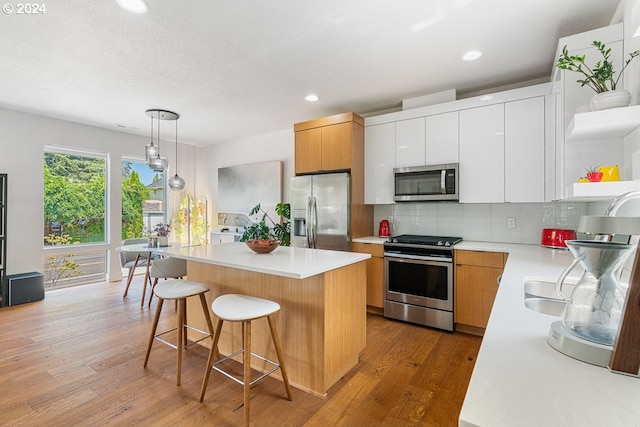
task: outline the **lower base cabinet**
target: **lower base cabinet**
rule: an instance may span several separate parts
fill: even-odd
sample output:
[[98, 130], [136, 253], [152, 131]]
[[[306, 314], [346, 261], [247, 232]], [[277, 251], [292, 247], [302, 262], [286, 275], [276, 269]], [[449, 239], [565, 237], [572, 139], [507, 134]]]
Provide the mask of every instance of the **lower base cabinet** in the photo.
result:
[[367, 281], [367, 291], [366, 300], [368, 308], [374, 308], [382, 310], [384, 306], [384, 261], [383, 257], [384, 249], [382, 244], [356, 243], [352, 243], [352, 252], [367, 253], [373, 257], [366, 261]]
[[504, 269], [507, 257], [507, 253], [461, 250], [454, 250], [455, 271], [454, 302], [455, 306], [454, 313], [455, 330], [480, 335], [484, 333], [498, 288], [500, 277]]

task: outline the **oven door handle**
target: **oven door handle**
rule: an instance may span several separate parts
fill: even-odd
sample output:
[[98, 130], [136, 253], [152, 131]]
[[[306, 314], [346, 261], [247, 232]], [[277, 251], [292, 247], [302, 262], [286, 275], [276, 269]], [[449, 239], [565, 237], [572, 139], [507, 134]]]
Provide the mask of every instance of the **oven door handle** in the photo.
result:
[[445, 169], [444, 168], [441, 172], [441, 194], [446, 194], [446, 174], [447, 170]]
[[406, 260], [417, 260], [432, 261], [449, 264], [452, 264], [452, 259], [449, 258], [435, 257], [416, 255], [401, 254], [395, 253], [391, 253], [385, 252], [384, 254], [385, 258], [396, 259], [400, 262], [408, 262]]

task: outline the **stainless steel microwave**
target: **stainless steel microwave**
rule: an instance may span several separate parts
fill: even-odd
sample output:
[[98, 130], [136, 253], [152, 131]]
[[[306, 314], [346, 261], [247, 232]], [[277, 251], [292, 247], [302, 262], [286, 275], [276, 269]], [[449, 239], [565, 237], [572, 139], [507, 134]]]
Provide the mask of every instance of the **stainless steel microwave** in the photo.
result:
[[459, 199], [458, 169], [459, 165], [456, 162], [451, 164], [444, 164], [397, 168], [394, 169], [394, 182], [395, 186], [394, 201], [432, 201], [443, 200], [454, 201]]

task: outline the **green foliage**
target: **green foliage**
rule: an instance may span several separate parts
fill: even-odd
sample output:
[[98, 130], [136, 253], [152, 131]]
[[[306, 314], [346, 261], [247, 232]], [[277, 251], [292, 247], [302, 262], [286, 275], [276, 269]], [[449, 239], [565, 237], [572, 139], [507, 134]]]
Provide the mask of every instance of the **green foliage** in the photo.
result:
[[[84, 273], [85, 272], [79, 269], [79, 264], [75, 262], [73, 254], [68, 253], [61, 255], [55, 255], [47, 256], [45, 262], [46, 266], [45, 271], [45, 280], [51, 284], [50, 287], [54, 288], [60, 279], [75, 277]], [[65, 234], [59, 236], [57, 235], [51, 234], [45, 237], [46, 244], [56, 246], [60, 246], [74, 244], [78, 244], [78, 241], [73, 241], [69, 235]]]
[[[290, 205], [287, 203], [278, 203], [276, 206], [276, 213], [281, 217], [279, 222], [277, 223], [269, 216], [267, 212], [262, 209], [260, 202], [250, 211], [250, 217], [262, 212], [262, 219], [246, 228], [241, 238], [241, 241], [254, 240], [267, 240], [274, 239], [279, 240], [282, 246], [290, 246]], [[269, 227], [265, 221], [268, 219], [272, 227]]]
[[592, 70], [585, 62], [586, 55], [569, 55], [566, 45], [555, 66], [561, 69], [582, 73], [586, 78], [577, 80], [583, 86], [587, 86], [594, 90], [596, 93], [600, 93], [612, 90], [616, 90], [617, 84], [625, 69], [634, 58], [640, 55], [640, 50], [631, 52], [623, 67], [616, 78], [613, 68], [613, 64], [609, 61], [611, 51], [603, 42], [595, 41], [591, 44], [595, 46], [602, 56], [604, 60], [596, 62]]
[[105, 199], [105, 160], [58, 153], [44, 153], [44, 223], [60, 222], [67, 233], [79, 237], [88, 235], [87, 230], [91, 230], [91, 236], [90, 241], [104, 241]]
[[140, 180], [138, 173], [132, 170], [129, 163], [128, 171], [126, 175], [124, 174], [126, 166], [123, 163], [122, 198], [122, 239], [142, 236], [144, 227], [143, 216], [143, 209], [144, 201], [150, 198], [150, 191]]

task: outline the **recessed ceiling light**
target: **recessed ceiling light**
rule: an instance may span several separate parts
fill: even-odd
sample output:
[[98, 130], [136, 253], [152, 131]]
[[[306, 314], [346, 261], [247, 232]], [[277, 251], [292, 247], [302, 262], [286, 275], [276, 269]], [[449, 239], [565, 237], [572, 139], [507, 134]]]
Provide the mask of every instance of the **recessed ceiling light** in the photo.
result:
[[478, 98], [482, 101], [487, 101], [493, 99], [493, 96], [489, 95], [485, 95]]
[[119, 5], [126, 10], [130, 12], [140, 14], [148, 12], [148, 6], [145, 0], [116, 0]]
[[311, 102], [315, 102], [319, 100], [319, 97], [317, 95], [313, 94], [310, 94], [304, 97], [305, 100]]
[[472, 61], [477, 59], [481, 57], [482, 56], [482, 52], [475, 50], [474, 50], [466, 52], [462, 57], [462, 60], [467, 61]]

